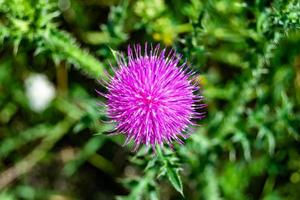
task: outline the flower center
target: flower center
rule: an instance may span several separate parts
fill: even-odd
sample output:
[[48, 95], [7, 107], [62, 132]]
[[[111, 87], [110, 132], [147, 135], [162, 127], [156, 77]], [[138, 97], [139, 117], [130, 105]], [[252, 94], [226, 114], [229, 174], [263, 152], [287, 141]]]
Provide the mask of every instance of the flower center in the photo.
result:
[[153, 106], [157, 106], [159, 103], [157, 99], [157, 98], [154, 97], [150, 95], [147, 95], [145, 96], [141, 99], [142, 101], [143, 106], [148, 109], [152, 109]]

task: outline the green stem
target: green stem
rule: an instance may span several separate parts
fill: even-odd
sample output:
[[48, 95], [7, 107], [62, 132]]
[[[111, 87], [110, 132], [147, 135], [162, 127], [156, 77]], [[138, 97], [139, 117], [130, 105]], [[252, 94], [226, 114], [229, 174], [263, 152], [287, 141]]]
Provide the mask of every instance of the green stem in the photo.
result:
[[54, 145], [64, 134], [68, 132], [68, 131], [75, 121], [75, 120], [68, 117], [66, 119], [59, 123], [49, 132], [47, 137], [45, 137], [42, 141], [33, 151], [12, 167], [8, 169], [0, 174], [0, 190], [4, 188], [16, 179], [22, 175], [27, 173], [32, 170], [35, 165], [46, 156], [47, 153]]
[[50, 30], [41, 30], [39, 34], [44, 41], [47, 47], [54, 53], [58, 52], [63, 55], [63, 58], [67, 59], [67, 61], [72, 63], [76, 65], [80, 69], [81, 69], [90, 76], [94, 78], [106, 78], [104, 71], [103, 64], [100, 62], [86, 50], [82, 50], [72, 37], [66, 32], [60, 31], [55, 28], [51, 28]]

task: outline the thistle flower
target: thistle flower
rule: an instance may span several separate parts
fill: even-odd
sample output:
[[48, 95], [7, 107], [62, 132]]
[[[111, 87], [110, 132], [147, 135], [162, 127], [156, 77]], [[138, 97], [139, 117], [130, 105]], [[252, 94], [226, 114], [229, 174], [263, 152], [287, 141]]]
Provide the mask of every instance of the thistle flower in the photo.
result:
[[100, 94], [107, 98], [107, 114], [116, 124], [115, 132], [124, 134], [127, 138], [125, 142], [125, 145], [134, 140], [136, 150], [140, 144], [150, 145], [155, 149], [156, 144], [161, 145], [165, 143], [172, 147], [172, 142], [176, 141], [182, 144], [182, 139], [186, 139], [188, 136], [187, 130], [190, 125], [195, 125], [192, 119], [203, 118], [203, 114], [195, 111], [204, 106], [201, 104], [202, 96], [198, 95], [199, 88], [192, 83], [194, 73], [189, 71], [185, 63], [179, 65], [181, 58], [173, 49], [168, 52], [164, 49], [161, 50], [158, 44], [153, 50], [152, 44], [149, 51], [147, 44], [145, 45], [143, 54], [141, 45], [134, 45], [133, 49], [128, 45], [127, 61], [122, 54], [117, 57], [118, 63], [118, 67], [114, 70], [115, 74], [107, 84], [108, 94]]

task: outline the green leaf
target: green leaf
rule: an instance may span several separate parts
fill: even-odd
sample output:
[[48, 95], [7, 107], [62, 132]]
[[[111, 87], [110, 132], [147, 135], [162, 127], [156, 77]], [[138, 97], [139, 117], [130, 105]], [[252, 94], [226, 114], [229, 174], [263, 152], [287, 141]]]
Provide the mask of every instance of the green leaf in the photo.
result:
[[[153, 180], [155, 175], [155, 171], [153, 170], [148, 170], [143, 178], [140, 179], [135, 187], [133, 187], [133, 188], [128, 196], [125, 197], [121, 196], [117, 197], [117, 200], [139, 200], [144, 199], [143, 197], [149, 192], [148, 189], [150, 188], [148, 188], [151, 184], [152, 180]], [[153, 200], [153, 195], [151, 195], [152, 197]]]
[[178, 169], [171, 167], [167, 167], [167, 175], [169, 180], [174, 188], [183, 196], [184, 196], [183, 191], [183, 187], [180, 175], [179, 174], [179, 169]]
[[183, 196], [184, 196], [183, 191], [183, 187], [180, 175], [179, 176], [179, 171], [180, 169], [177, 162], [178, 162], [178, 158], [173, 154], [164, 155], [161, 148], [159, 146], [157, 149], [158, 156], [161, 161], [163, 164], [159, 176], [163, 176], [166, 174], [170, 182], [175, 189]]
[[212, 200], [221, 200], [220, 193], [219, 189], [218, 180], [215, 173], [215, 168], [214, 170], [213, 166], [208, 166], [205, 168], [204, 175], [205, 185], [203, 193], [205, 198], [203, 199]]

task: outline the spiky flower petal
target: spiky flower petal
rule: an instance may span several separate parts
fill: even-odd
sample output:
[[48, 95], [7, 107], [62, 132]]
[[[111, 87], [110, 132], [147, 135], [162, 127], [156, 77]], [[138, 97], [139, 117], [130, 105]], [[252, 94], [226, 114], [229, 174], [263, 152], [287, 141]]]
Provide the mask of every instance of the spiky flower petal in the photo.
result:
[[195, 118], [203, 118], [202, 114], [196, 112], [196, 108], [201, 107], [200, 101], [202, 97], [196, 94], [199, 88], [192, 84], [192, 73], [187, 71], [186, 63], [179, 65], [181, 57], [173, 49], [168, 52], [164, 49], [160, 49], [159, 44], [154, 50], [151, 46], [149, 51], [146, 43], [145, 48], [143, 53], [140, 45], [134, 45], [133, 49], [128, 45], [127, 60], [122, 54], [118, 59], [118, 67], [115, 71], [115, 75], [110, 81], [107, 87], [109, 93], [104, 95], [107, 98], [108, 116], [117, 124], [116, 131], [123, 134], [127, 137], [125, 144], [133, 140], [137, 148], [141, 144], [152, 145], [153, 147], [157, 144], [161, 145], [165, 143], [171, 145], [174, 140], [182, 144], [181, 138], [186, 138], [188, 134], [186, 132], [187, 128], [194, 123], [191, 121]]

